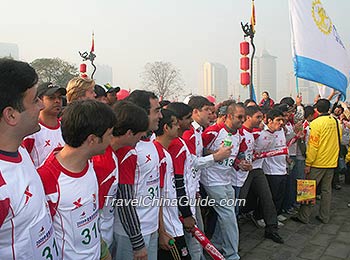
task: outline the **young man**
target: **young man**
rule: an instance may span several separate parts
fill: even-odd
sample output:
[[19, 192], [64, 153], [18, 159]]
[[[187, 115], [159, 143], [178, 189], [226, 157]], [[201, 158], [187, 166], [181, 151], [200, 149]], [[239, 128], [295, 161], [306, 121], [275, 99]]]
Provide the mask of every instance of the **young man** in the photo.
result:
[[[192, 259], [200, 259], [202, 253], [202, 249], [199, 243], [193, 237], [190, 232], [196, 223], [196, 221], [200, 221], [196, 215], [196, 208], [193, 202], [197, 199], [198, 189], [199, 186], [198, 171], [228, 157], [231, 152], [231, 147], [222, 147], [216, 152], [214, 154], [203, 157], [198, 157], [193, 153], [189, 147], [188, 142], [181, 138], [185, 131], [191, 130], [192, 114], [192, 108], [188, 105], [179, 102], [175, 102], [168, 105], [167, 109], [171, 110], [176, 113], [179, 124], [178, 137], [173, 140], [169, 146], [169, 150], [174, 162], [174, 166], [175, 182], [178, 200], [182, 202], [179, 209], [184, 220], [185, 237]], [[199, 141], [201, 142], [202, 138], [200, 137]], [[186, 203], [191, 201], [191, 204]]]
[[[213, 237], [213, 243], [218, 245], [222, 243], [222, 248], [225, 259], [239, 259], [238, 250], [238, 243], [239, 239], [238, 228], [235, 212], [235, 207], [233, 203], [226, 203], [226, 205], [222, 205], [222, 201], [228, 198], [235, 199], [235, 192], [232, 186], [232, 180], [234, 173], [234, 166], [242, 139], [238, 131], [244, 121], [245, 111], [242, 105], [232, 103], [227, 108], [226, 120], [223, 124], [210, 126], [203, 132], [203, 143], [205, 148], [209, 150], [217, 150], [222, 144], [225, 139], [231, 134], [230, 138], [233, 146], [230, 156], [226, 159], [218, 162], [202, 171], [201, 181], [209, 197], [215, 200], [214, 210], [219, 215]], [[243, 159], [237, 166], [242, 170], [246, 171], [251, 169], [251, 164]]]
[[43, 105], [37, 94], [37, 85], [38, 77], [35, 71], [29, 64], [14, 60], [0, 59], [0, 143], [0, 259], [61, 259], [58, 254], [57, 245], [43, 187], [39, 176], [27, 151], [20, 146], [24, 137], [40, 130], [38, 122], [39, 111], [43, 109]]
[[[148, 259], [156, 259], [158, 247], [158, 233], [159, 207], [152, 207], [148, 205], [154, 200], [159, 199], [160, 181], [160, 176], [159, 169], [160, 163], [163, 158], [159, 156], [158, 152], [154, 144], [150, 138], [155, 130], [157, 130], [159, 121], [162, 117], [158, 98], [151, 92], [143, 90], [134, 90], [127, 99], [127, 100], [137, 105], [142, 108], [147, 112], [149, 121], [147, 135], [142, 138], [137, 144], [135, 148], [137, 155], [137, 160], [135, 169], [134, 192], [136, 200], [143, 202], [136, 205], [136, 210], [141, 226], [141, 230], [144, 242], [147, 249], [147, 256], [142, 255], [142, 259], [148, 256]], [[134, 237], [129, 237], [123, 227], [122, 222], [123, 215], [115, 217], [115, 222], [114, 233], [116, 245], [116, 259], [132, 259], [135, 253], [130, 240]]]
[[[179, 218], [179, 213], [178, 208], [168, 204], [165, 204], [160, 208], [159, 229], [159, 242], [158, 259], [170, 260], [181, 259], [191, 259], [185, 241], [183, 228]], [[156, 136], [155, 144], [159, 152], [165, 154], [164, 170], [160, 172], [164, 174], [161, 178], [162, 186], [161, 193], [166, 202], [167, 203], [171, 201], [176, 201], [177, 196], [176, 195], [175, 180], [173, 164], [171, 155], [169, 154], [167, 150], [172, 140], [178, 136], [179, 125], [175, 113], [169, 110], [165, 109], [161, 111], [163, 117], [160, 121], [158, 130], [155, 131]], [[171, 240], [175, 242], [174, 246], [170, 244]]]
[[[276, 207], [277, 215], [281, 213], [285, 190], [287, 169], [286, 171], [286, 154], [283, 154], [275, 156], [257, 160], [253, 164], [253, 169], [262, 168], [264, 172], [269, 183], [270, 188], [275, 206]], [[259, 153], [262, 152], [268, 152], [276, 150], [280, 150], [286, 148], [286, 140], [284, 130], [282, 129], [284, 122], [284, 118], [283, 114], [280, 110], [276, 109], [271, 109], [267, 114], [267, 129], [262, 131], [255, 144], [255, 151]]]
[[131, 243], [135, 258], [141, 257], [143, 253], [147, 257], [147, 252], [141, 231], [139, 218], [136, 211], [136, 207], [131, 203], [119, 205], [115, 211], [115, 197], [119, 200], [130, 201], [134, 199], [134, 186], [137, 155], [134, 148], [141, 137], [145, 135], [148, 128], [148, 118], [146, 113], [143, 109], [132, 103], [127, 101], [117, 102], [112, 108], [116, 116], [116, 123], [113, 128], [113, 135], [110, 146], [106, 150], [105, 154], [92, 157], [94, 166], [100, 186], [100, 228], [102, 237], [112, 253], [114, 251], [113, 244], [113, 240], [115, 213], [120, 215], [122, 225]]
[[57, 238], [57, 246], [59, 251], [64, 259], [99, 259], [101, 238], [98, 223], [99, 216], [98, 212], [99, 206], [99, 189], [95, 171], [90, 160], [92, 156], [104, 153], [111, 140], [112, 132], [115, 121], [115, 116], [112, 110], [107, 105], [95, 100], [80, 100], [72, 103], [65, 108], [62, 118], [62, 132], [63, 138], [66, 144], [61, 148], [57, 148], [53, 151], [45, 162], [38, 170], [43, 183], [54, 225]]
[[58, 118], [59, 115], [62, 111], [62, 98], [66, 93], [65, 88], [55, 85], [49, 82], [39, 84], [38, 91], [38, 96], [44, 104], [44, 109], [40, 111], [39, 118], [39, 123], [41, 127], [40, 131], [34, 134], [28, 136], [23, 140], [23, 145], [27, 150], [30, 154], [36, 168], [37, 168], [44, 162], [47, 157], [56, 147], [60, 147], [64, 145], [60, 126], [60, 122]]
[[[257, 199], [259, 205], [257, 211], [261, 208], [262, 212], [262, 216], [265, 224], [265, 237], [271, 239], [277, 243], [285, 243], [278, 233], [278, 223], [276, 209], [272, 199], [270, 188], [264, 173], [261, 168], [255, 168], [248, 172], [239, 170], [235, 176], [233, 185], [241, 186], [239, 195], [240, 199], [252, 199], [255, 206]], [[244, 153], [245, 157], [248, 161], [252, 161], [253, 152], [256, 139], [260, 133], [256, 131], [259, 127], [263, 118], [263, 115], [259, 107], [255, 106], [245, 107], [246, 119], [240, 131], [245, 140], [246, 150]], [[253, 215], [252, 215], [255, 224], [256, 221]]]
[[108, 83], [104, 85], [104, 86], [106, 90], [107, 104], [111, 106], [113, 106], [117, 101], [117, 94], [120, 90], [120, 87], [114, 87]]

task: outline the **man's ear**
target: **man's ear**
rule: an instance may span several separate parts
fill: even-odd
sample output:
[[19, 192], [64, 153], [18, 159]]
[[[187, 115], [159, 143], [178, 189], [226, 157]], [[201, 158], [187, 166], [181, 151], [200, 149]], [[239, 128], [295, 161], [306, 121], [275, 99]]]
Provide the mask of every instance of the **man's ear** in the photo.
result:
[[98, 143], [98, 137], [96, 135], [92, 134], [90, 134], [86, 139], [86, 143], [89, 145], [93, 145], [97, 143]]
[[6, 122], [8, 125], [12, 126], [16, 126], [18, 123], [19, 119], [19, 115], [20, 113], [12, 107], [5, 107], [2, 113], [2, 120]]

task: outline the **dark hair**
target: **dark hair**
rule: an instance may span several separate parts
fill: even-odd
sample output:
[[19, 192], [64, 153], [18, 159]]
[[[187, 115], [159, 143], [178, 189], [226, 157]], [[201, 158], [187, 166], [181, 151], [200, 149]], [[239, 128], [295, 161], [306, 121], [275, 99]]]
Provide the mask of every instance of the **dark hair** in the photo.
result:
[[248, 106], [250, 107], [245, 107], [245, 112], [246, 116], [250, 116], [251, 117], [258, 112], [262, 112], [261, 111], [260, 107], [256, 106]]
[[114, 113], [108, 105], [103, 103], [96, 100], [78, 100], [74, 101], [67, 106], [63, 112], [61, 123], [62, 136], [66, 144], [72, 147], [76, 148], [81, 146], [90, 134], [94, 134], [98, 137], [102, 137], [108, 129], [113, 127], [116, 122], [116, 118]]
[[159, 102], [160, 106], [163, 107], [164, 107], [171, 103], [169, 100], [163, 100]]
[[319, 99], [316, 104], [316, 108], [319, 113], [328, 113], [330, 108], [331, 103], [330, 102], [328, 99]]
[[164, 134], [164, 126], [166, 125], [170, 127], [171, 129], [172, 125], [172, 117], [177, 117], [175, 113], [171, 110], [165, 109], [161, 109], [162, 117], [159, 122], [159, 126], [157, 130], [153, 132], [157, 135], [155, 136], [160, 136]]
[[262, 94], [264, 94], [265, 93], [269, 98], [269, 93], [267, 91], [263, 91]]
[[148, 130], [148, 116], [144, 109], [126, 100], [121, 101], [117, 101], [113, 106], [113, 110], [115, 114], [116, 118], [116, 122], [113, 129], [113, 136], [121, 136], [125, 134], [130, 129], [134, 135], [140, 132], [144, 132]]
[[186, 116], [191, 113], [192, 113], [193, 108], [188, 105], [182, 102], [174, 102], [167, 105], [167, 110], [169, 110], [173, 111], [176, 115], [176, 117], [180, 120], [181, 120]]
[[288, 105], [285, 103], [281, 104], [283, 103], [279, 104], [278, 104], [274, 106], [274, 109], [277, 109], [283, 113], [286, 112], [288, 112]]
[[188, 104], [188, 105], [194, 109], [201, 109], [205, 106], [213, 106], [213, 103], [211, 102], [206, 98], [202, 96], [192, 96], [189, 101]]
[[23, 100], [25, 92], [29, 89], [33, 87], [38, 81], [38, 76], [34, 69], [27, 63], [10, 59], [0, 59], [0, 110], [1, 114], [0, 117], [1, 119], [3, 110], [7, 107], [11, 107], [20, 112], [23, 112], [25, 109], [23, 104]]
[[158, 97], [152, 92], [144, 90], [134, 90], [126, 99], [126, 100], [131, 102], [146, 110], [146, 111], [149, 116], [151, 106], [150, 101], [150, 99], [158, 99]]
[[257, 107], [257, 104], [255, 100], [251, 99], [247, 99], [244, 101], [244, 105], [245, 107], [251, 102], [253, 102]]
[[293, 98], [291, 97], [285, 97], [280, 100], [280, 104], [287, 104], [289, 107], [294, 106], [295, 102]]
[[236, 110], [237, 107], [245, 108], [244, 107], [242, 103], [234, 103], [236, 102], [232, 103], [227, 106], [227, 110], [226, 113], [229, 114], [233, 115]]
[[344, 108], [339, 104], [335, 103], [332, 108], [331, 113], [334, 113], [335, 109], [338, 108], [342, 111], [340, 112], [343, 113], [344, 112]]
[[315, 114], [314, 113], [314, 108], [311, 106], [306, 106], [304, 109], [304, 117], [305, 119], [311, 115]]
[[278, 117], [283, 117], [283, 112], [281, 110], [277, 109], [275, 109], [275, 108], [267, 112], [266, 116], [266, 120], [270, 119], [273, 120]]

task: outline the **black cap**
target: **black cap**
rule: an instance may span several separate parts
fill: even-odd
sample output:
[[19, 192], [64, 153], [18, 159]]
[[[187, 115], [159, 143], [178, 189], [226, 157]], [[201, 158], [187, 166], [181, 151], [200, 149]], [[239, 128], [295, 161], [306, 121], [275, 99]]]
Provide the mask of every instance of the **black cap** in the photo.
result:
[[104, 88], [101, 86], [97, 84], [94, 87], [94, 91], [96, 94], [96, 98], [104, 96], [106, 97], [107, 96], [105, 88]]
[[55, 85], [50, 82], [46, 82], [39, 85], [37, 90], [38, 94], [39, 97], [46, 96], [50, 96], [57, 92], [59, 92], [63, 95], [66, 95], [66, 89], [57, 85]]
[[107, 91], [105, 92], [110, 93], [114, 92], [116, 93], [120, 91], [120, 87], [114, 87], [109, 83], [107, 83], [103, 86], [105, 87]]

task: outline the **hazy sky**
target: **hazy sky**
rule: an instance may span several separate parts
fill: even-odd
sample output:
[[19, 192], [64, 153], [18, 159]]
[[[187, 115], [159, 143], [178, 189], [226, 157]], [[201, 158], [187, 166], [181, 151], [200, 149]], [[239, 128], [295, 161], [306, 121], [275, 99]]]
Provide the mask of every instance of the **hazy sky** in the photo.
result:
[[[126, 88], [137, 88], [141, 86], [140, 74], [146, 62], [161, 61], [169, 61], [181, 70], [186, 86], [186, 91], [196, 93], [202, 84], [202, 66], [205, 61], [222, 63], [227, 67], [229, 87], [237, 84], [239, 76], [239, 44], [243, 39], [243, 33], [240, 26], [240, 21], [249, 22], [251, 10], [251, 0], [94, 0], [65, 0], [53, 1], [49, 0], [11, 1], [0, 0], [2, 11], [0, 18], [0, 42], [18, 43], [20, 59], [30, 62], [37, 58], [45, 58], [58, 57], [76, 64], [81, 62], [78, 52], [90, 50], [92, 30], [95, 32], [95, 43], [96, 63], [113, 66], [114, 83]], [[285, 89], [287, 73], [292, 70], [288, 0], [255, 0], [256, 16], [257, 23], [255, 40], [258, 55], [265, 47], [271, 55], [277, 56], [278, 85], [281, 89]], [[349, 20], [350, 0], [322, 0], [322, 4], [336, 26], [346, 47], [350, 50], [350, 25]]]

